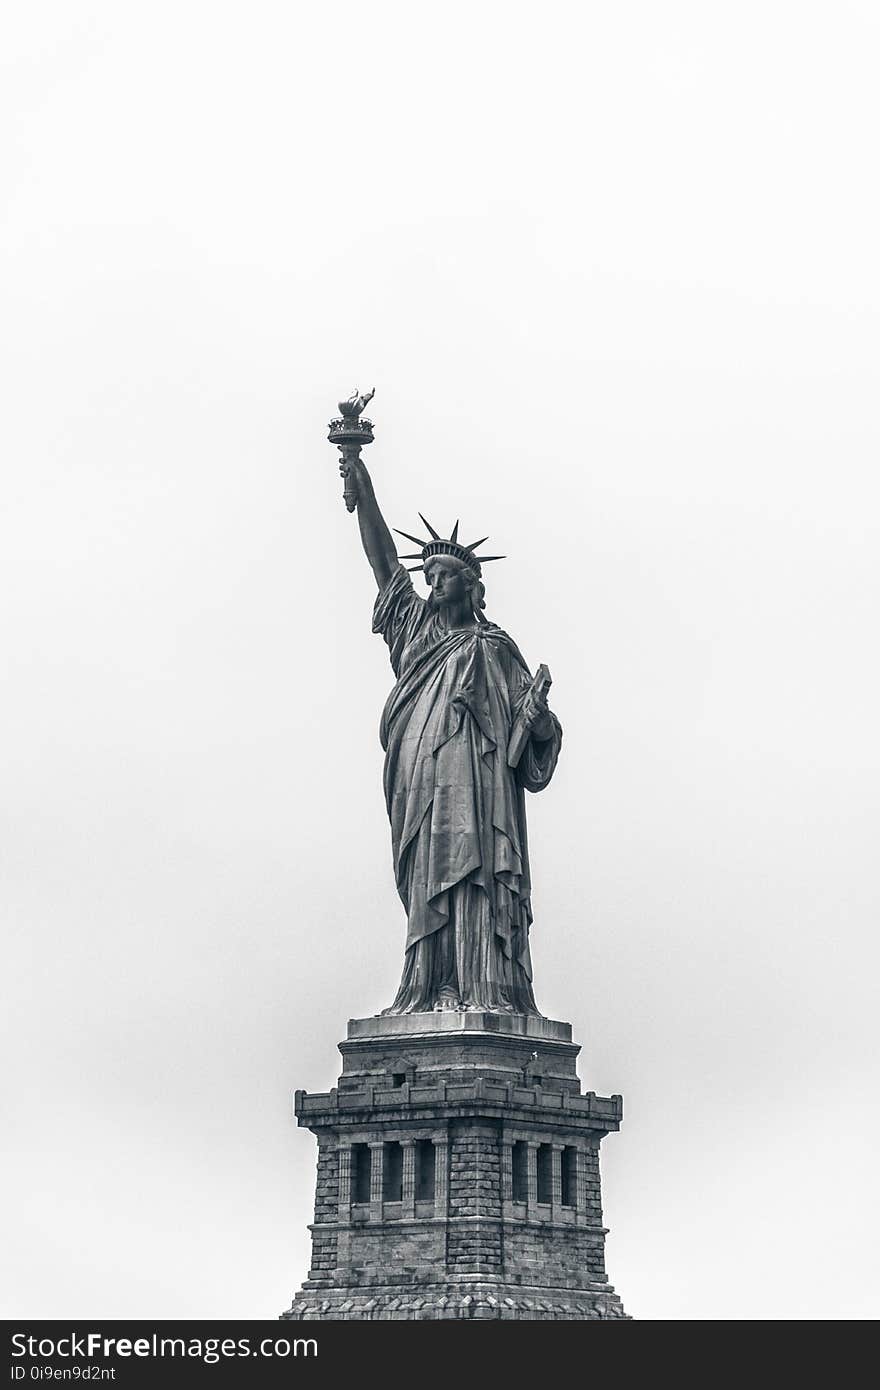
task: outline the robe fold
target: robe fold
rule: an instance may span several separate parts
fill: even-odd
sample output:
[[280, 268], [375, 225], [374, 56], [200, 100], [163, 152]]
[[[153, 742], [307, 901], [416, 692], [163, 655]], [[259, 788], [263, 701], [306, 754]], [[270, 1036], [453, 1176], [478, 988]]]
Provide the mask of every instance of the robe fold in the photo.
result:
[[396, 883], [408, 920], [404, 975], [397, 997], [388, 1012], [402, 1013], [457, 1001], [460, 1006], [535, 1013], [528, 935], [532, 918], [524, 793], [546, 787], [555, 769], [563, 731], [553, 715], [553, 735], [545, 740], [528, 739], [516, 769], [506, 760], [511, 731], [532, 679], [513, 639], [491, 622], [449, 631], [442, 613], [415, 593], [409, 574], [400, 565], [376, 599], [372, 629], [386, 638], [396, 681], [382, 715], [380, 737], [385, 754], [384, 787], [391, 828]]

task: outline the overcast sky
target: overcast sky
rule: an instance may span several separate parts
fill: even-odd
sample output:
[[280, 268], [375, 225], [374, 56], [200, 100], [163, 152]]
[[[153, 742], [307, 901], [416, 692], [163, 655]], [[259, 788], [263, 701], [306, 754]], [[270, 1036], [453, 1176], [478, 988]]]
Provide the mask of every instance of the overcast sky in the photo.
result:
[[877, 1316], [876, 1089], [880, 657], [878, 653], [878, 8], [868, 3], [389, 4], [35, 3], [7, 8], [0, 48], [3, 660], [0, 879], [5, 934], [6, 1317], [272, 1317], [286, 1307], [308, 1268], [316, 1141], [290, 1119], [292, 1089], [333, 1085], [346, 1021], [390, 1004], [399, 980], [406, 923], [393, 886], [377, 721], [392, 679], [384, 644], [369, 631], [374, 589], [325, 433], [339, 395], [376, 385], [369, 465], [390, 524], [453, 523], [510, 558], [487, 569], [487, 615], [512, 633], [532, 667], [547, 662], [566, 741], [553, 784], [530, 802], [536, 991], [543, 1012], [573, 1022], [586, 1087], [625, 1095], [624, 1127], [602, 1147], [609, 1275], [638, 1318], [852, 1318]]

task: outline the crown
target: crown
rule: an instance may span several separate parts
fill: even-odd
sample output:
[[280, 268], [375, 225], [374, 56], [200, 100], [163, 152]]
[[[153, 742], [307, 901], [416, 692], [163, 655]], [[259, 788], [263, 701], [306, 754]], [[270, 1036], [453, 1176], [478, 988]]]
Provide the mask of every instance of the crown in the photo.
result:
[[475, 549], [486, 541], [488, 536], [464, 545], [458, 541], [459, 521], [456, 522], [448, 539], [442, 538], [420, 512], [419, 517], [429, 532], [432, 539], [424, 540], [394, 528], [397, 533], [421, 547], [420, 551], [415, 554], [400, 555], [399, 559], [419, 559], [422, 563], [408, 567], [409, 572], [421, 571], [430, 557], [437, 555], [444, 555], [456, 558], [480, 577], [482, 563], [507, 558], [503, 556], [478, 556], [474, 553]]

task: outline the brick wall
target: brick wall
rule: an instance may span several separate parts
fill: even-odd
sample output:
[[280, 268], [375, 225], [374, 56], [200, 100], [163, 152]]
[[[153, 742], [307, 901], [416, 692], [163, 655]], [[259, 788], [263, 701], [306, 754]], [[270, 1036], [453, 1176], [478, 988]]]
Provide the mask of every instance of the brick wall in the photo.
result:
[[501, 1156], [498, 1128], [470, 1124], [455, 1126], [451, 1139], [449, 1165], [449, 1223], [447, 1231], [446, 1262], [450, 1273], [467, 1274], [500, 1272], [502, 1257], [501, 1208]]
[[338, 1158], [335, 1140], [319, 1141], [315, 1210], [315, 1224], [317, 1228], [326, 1223], [328, 1230], [314, 1229], [312, 1241], [312, 1257], [309, 1280], [330, 1283], [337, 1266], [337, 1232], [335, 1228], [338, 1211]]
[[505, 1228], [504, 1253], [504, 1276], [512, 1283], [576, 1289], [589, 1281], [604, 1281], [604, 1238], [601, 1233], [593, 1233], [582, 1228], [510, 1223]]
[[419, 1226], [403, 1222], [389, 1222], [374, 1226], [366, 1224], [361, 1228], [347, 1231], [341, 1244], [345, 1251], [346, 1277], [355, 1286], [368, 1286], [375, 1283], [412, 1285], [428, 1278], [442, 1278], [444, 1274], [445, 1234], [443, 1223]]

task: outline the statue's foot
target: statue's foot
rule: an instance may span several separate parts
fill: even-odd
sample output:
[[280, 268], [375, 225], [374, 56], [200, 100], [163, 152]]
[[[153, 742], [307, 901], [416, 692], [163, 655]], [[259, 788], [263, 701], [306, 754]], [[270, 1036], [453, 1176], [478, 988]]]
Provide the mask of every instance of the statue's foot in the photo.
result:
[[433, 1006], [433, 1011], [459, 1011], [463, 1008], [462, 1001], [452, 989], [443, 989], [435, 1002]]

